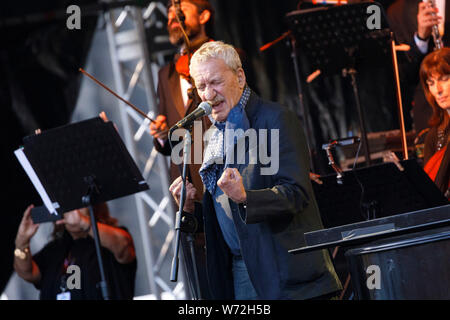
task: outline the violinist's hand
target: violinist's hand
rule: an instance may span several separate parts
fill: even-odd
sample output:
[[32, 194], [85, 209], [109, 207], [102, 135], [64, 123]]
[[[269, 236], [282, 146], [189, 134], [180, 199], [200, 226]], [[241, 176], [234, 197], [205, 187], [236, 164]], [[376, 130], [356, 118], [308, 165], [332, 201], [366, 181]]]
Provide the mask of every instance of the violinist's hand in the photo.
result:
[[158, 115], [154, 123], [151, 123], [149, 127], [150, 129], [150, 133], [154, 138], [166, 140], [168, 136], [168, 126], [165, 115]]
[[[196, 195], [197, 191], [193, 184], [187, 181], [186, 182], [186, 196], [183, 211], [190, 213], [193, 213], [195, 209], [194, 200], [196, 199]], [[169, 188], [169, 190], [174, 198], [178, 205], [179, 207], [180, 203], [180, 197], [182, 185], [182, 178], [181, 176], [174, 180], [174, 181]]]

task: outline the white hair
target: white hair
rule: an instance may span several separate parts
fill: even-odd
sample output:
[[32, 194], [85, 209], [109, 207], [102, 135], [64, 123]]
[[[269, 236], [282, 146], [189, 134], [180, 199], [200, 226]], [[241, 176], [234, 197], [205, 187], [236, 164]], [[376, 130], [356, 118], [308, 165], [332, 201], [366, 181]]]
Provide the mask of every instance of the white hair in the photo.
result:
[[208, 60], [212, 58], [218, 59], [222, 59], [229, 68], [236, 72], [240, 68], [242, 68], [242, 64], [239, 56], [237, 52], [234, 47], [221, 41], [211, 41], [203, 44], [193, 55], [190, 62], [190, 69], [192, 70], [195, 66]]

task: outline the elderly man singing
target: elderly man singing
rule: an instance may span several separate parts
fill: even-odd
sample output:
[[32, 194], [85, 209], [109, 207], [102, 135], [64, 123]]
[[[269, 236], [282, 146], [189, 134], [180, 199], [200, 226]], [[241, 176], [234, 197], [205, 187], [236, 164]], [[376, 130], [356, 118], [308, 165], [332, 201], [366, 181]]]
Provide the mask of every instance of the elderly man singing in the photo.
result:
[[[326, 250], [294, 255], [287, 251], [303, 245], [303, 233], [323, 228], [309, 177], [309, 156], [306, 139], [296, 115], [278, 104], [262, 100], [246, 84], [246, 77], [238, 54], [232, 46], [217, 41], [203, 44], [191, 58], [190, 70], [200, 97], [212, 105], [211, 120], [213, 124], [207, 135], [207, 145], [202, 165], [199, 171], [205, 190], [202, 203], [195, 202], [196, 188], [188, 181], [186, 188], [186, 202], [183, 210], [202, 218], [206, 237], [207, 273], [211, 293], [215, 299], [332, 299], [342, 287]], [[182, 180], [179, 176], [170, 187], [171, 194], [179, 201]]]

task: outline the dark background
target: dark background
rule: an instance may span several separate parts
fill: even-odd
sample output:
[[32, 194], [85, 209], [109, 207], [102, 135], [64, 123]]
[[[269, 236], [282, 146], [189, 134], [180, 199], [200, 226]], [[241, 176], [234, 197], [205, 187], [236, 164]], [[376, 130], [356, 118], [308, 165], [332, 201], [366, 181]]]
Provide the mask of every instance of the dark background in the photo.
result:
[[[83, 11], [83, 5], [96, 5], [96, 1], [85, 0], [81, 1], [42, 0], [38, 1], [2, 1], [0, 5], [0, 70], [1, 152], [2, 202], [3, 206], [0, 236], [0, 293], [4, 288], [12, 272], [14, 239], [23, 211], [29, 203], [39, 203], [39, 198], [13, 153], [21, 144], [23, 137], [31, 134], [38, 128], [44, 130], [68, 123], [76, 103], [81, 80], [78, 68], [84, 65], [99, 18]], [[298, 0], [210, 0], [216, 10], [215, 39], [222, 40], [242, 49], [246, 55], [245, 69], [250, 86], [264, 98], [280, 102], [300, 114], [291, 47], [286, 38], [264, 52], [258, 51], [261, 46], [276, 39], [288, 30], [284, 17], [287, 13], [297, 9]], [[316, 172], [322, 174], [330, 172], [319, 145], [330, 140], [358, 134], [357, 117], [348, 82], [337, 76], [320, 78], [308, 87], [304, 83], [305, 101], [309, 107], [314, 128], [313, 151]], [[367, 106], [367, 128], [370, 133], [398, 128], [395, 107], [391, 102], [370, 104], [373, 99], [369, 96]], [[74, 3], [82, 7], [82, 29], [74, 31], [66, 28], [66, 8]], [[362, 80], [364, 94], [387, 85], [381, 77], [373, 73], [373, 78]], [[303, 81], [309, 70], [305, 58], [300, 58], [300, 67]], [[393, 1], [379, 1], [386, 7]], [[38, 17], [38, 21], [29, 18]]]

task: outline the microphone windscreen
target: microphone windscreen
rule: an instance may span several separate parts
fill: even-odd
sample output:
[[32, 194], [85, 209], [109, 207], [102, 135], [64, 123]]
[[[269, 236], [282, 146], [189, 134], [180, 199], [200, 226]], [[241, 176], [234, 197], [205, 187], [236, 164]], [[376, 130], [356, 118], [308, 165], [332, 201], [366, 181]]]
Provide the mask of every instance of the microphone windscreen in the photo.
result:
[[212, 111], [212, 107], [210, 103], [206, 102], [202, 102], [201, 104], [200, 102], [199, 108], [203, 109], [205, 111], [205, 115], [207, 115], [211, 114]]

